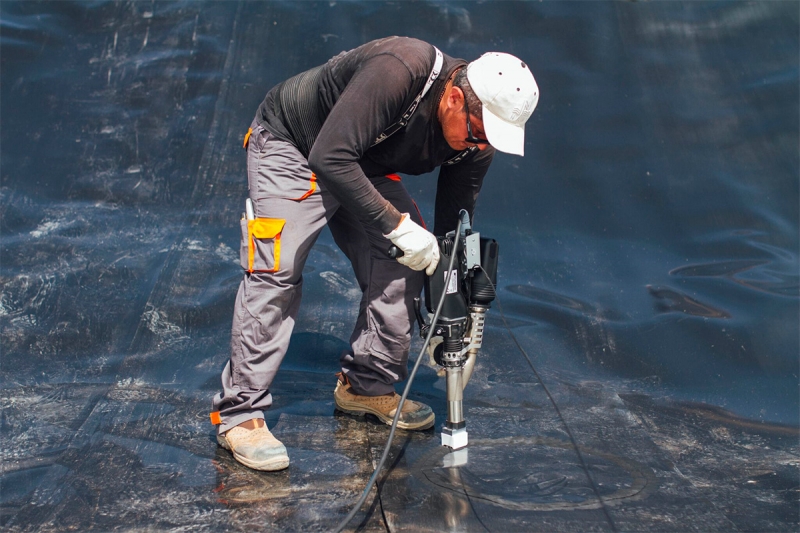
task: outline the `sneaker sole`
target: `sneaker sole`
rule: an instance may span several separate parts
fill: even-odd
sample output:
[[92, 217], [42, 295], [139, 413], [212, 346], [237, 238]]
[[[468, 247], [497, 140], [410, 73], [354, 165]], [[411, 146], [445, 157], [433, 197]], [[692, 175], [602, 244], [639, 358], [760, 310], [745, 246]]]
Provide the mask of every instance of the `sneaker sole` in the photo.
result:
[[288, 455], [278, 456], [262, 461], [253, 461], [239, 454], [231, 449], [224, 437], [217, 436], [217, 442], [222, 448], [230, 452], [235, 460], [249, 468], [261, 471], [277, 471], [287, 469], [290, 463]]
[[[341, 411], [347, 414], [362, 417], [367, 413], [376, 416], [382, 422], [387, 425], [391, 426], [393, 422], [393, 417], [388, 417], [379, 411], [368, 408], [362, 404], [355, 402], [348, 402], [335, 397], [335, 405]], [[397, 425], [398, 429], [422, 431], [433, 427], [436, 417], [432, 414], [430, 418], [416, 424], [407, 423], [399, 420]]]

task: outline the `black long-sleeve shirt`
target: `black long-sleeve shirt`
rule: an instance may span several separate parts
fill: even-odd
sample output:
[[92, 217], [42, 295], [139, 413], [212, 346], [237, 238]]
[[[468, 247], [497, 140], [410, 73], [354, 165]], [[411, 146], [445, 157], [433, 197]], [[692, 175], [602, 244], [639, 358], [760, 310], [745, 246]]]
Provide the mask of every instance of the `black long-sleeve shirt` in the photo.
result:
[[[448, 79], [457, 68], [467, 65], [465, 61], [445, 55], [441, 72], [406, 126], [376, 146], [372, 146], [378, 136], [401, 117], [422, 90], [435, 62], [435, 49], [429, 44], [412, 38], [390, 37], [368, 43], [336, 56], [323, 65], [297, 75], [271, 89], [259, 108], [260, 123], [273, 135], [295, 145], [308, 160], [310, 168], [339, 202], [365, 223], [376, 225], [383, 233], [390, 233], [400, 222], [400, 213], [379, 194], [368, 179], [393, 173], [416, 175], [430, 172], [459, 153], [447, 144], [437, 117], [438, 107]], [[494, 154], [494, 148], [488, 147], [471, 154], [457, 164], [441, 167], [437, 185], [434, 233], [440, 235], [456, 227], [458, 210], [464, 208], [472, 215], [482, 182]]]

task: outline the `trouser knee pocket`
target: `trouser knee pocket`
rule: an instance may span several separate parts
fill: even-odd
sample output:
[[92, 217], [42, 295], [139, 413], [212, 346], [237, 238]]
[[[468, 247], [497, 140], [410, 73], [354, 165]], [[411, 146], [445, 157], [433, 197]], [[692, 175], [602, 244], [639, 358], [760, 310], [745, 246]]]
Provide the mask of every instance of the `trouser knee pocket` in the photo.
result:
[[243, 218], [240, 222], [242, 236], [240, 248], [240, 265], [248, 272], [277, 272], [280, 267], [280, 244], [281, 236], [286, 220], [273, 218], [257, 218], [250, 220]]

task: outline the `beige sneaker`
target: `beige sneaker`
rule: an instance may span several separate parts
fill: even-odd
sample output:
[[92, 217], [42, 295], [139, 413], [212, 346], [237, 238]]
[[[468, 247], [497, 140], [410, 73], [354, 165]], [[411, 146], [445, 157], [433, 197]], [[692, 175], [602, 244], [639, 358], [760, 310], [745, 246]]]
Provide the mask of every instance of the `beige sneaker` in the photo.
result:
[[[289, 458], [285, 446], [273, 436], [262, 419], [255, 419], [236, 426], [224, 433], [216, 435], [218, 444], [225, 449], [231, 451], [235, 460], [252, 469], [266, 471], [275, 471], [284, 469], [289, 466]], [[255, 426], [255, 429], [247, 429], [247, 426]]]
[[[334, 394], [336, 407], [343, 412], [354, 415], [363, 416], [366, 412], [375, 415], [385, 424], [391, 425], [401, 396], [396, 393], [378, 396], [366, 396], [355, 394], [346, 378], [342, 373], [337, 373], [338, 379]], [[435, 416], [430, 407], [420, 402], [412, 401], [407, 398], [403, 406], [397, 427], [401, 429], [412, 430], [424, 430], [434, 426]]]

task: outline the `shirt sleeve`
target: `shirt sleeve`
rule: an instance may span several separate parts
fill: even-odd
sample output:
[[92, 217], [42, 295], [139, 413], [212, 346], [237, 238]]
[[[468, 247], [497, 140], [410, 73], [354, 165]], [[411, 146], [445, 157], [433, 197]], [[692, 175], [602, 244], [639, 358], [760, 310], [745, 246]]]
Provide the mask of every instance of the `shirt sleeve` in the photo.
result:
[[478, 196], [486, 173], [493, 159], [495, 150], [492, 146], [483, 150], [454, 165], [442, 166], [439, 173], [435, 205], [434, 226], [434, 234], [438, 236], [444, 236], [447, 232], [454, 231], [458, 223], [460, 209], [466, 209], [472, 221]]
[[402, 108], [413, 87], [414, 79], [406, 66], [393, 55], [384, 54], [369, 59], [362, 64], [350, 80], [326, 119], [308, 156], [309, 166], [329, 192], [349, 211], [356, 215], [363, 223], [374, 225], [385, 234], [390, 232], [400, 223], [401, 215], [373, 186], [359, 165], [359, 161], [381, 133], [392, 124], [406, 110]]

